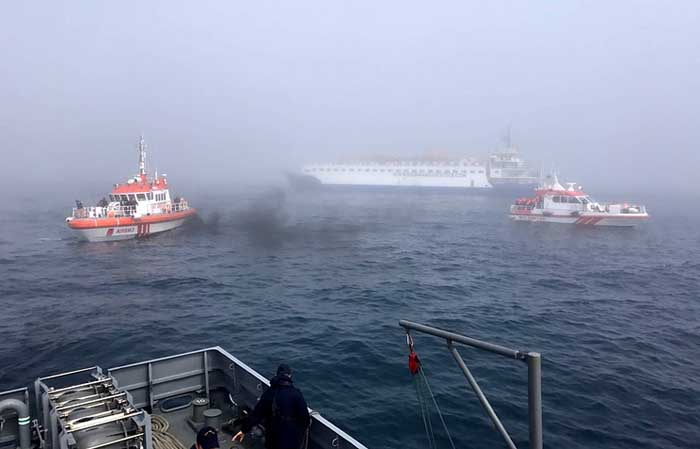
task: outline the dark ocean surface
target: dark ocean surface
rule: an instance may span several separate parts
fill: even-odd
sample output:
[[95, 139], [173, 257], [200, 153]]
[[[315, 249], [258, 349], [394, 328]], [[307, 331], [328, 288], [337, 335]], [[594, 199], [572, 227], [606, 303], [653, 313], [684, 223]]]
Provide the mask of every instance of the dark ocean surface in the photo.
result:
[[[201, 211], [202, 222], [149, 239], [114, 243], [82, 243], [63, 223], [73, 198], [67, 198], [64, 206], [9, 207], [0, 214], [0, 390], [28, 385], [36, 376], [98, 364], [108, 367], [218, 344], [269, 377], [281, 360], [294, 366], [296, 381], [313, 407], [370, 448], [426, 448], [427, 443], [407, 362], [404, 334], [396, 322], [402, 318], [434, 325], [515, 348], [539, 351], [543, 356], [544, 442], [548, 448], [699, 448], [700, 444], [700, 219], [696, 201], [653, 199], [646, 201], [653, 220], [638, 229], [589, 229], [558, 225], [511, 223], [505, 214], [511, 198], [443, 193], [377, 192], [335, 192], [301, 193], [273, 189], [190, 199]], [[458, 448], [504, 447], [441, 340], [416, 334], [416, 347]], [[527, 372], [525, 364], [466, 348], [460, 351], [518, 445], [527, 446]]]

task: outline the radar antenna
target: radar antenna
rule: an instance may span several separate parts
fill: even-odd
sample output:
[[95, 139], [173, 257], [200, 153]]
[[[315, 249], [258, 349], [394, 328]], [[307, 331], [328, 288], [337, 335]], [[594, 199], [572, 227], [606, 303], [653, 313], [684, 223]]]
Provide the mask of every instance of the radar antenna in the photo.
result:
[[512, 124], [509, 123], [506, 128], [506, 132], [503, 137], [503, 142], [505, 146], [505, 148], [504, 153], [510, 153], [514, 154], [517, 153], [517, 149], [513, 146], [512, 137]]
[[143, 133], [140, 137], [138, 148], [139, 154], [139, 176], [146, 176], [145, 164], [146, 152], [146, 145], [144, 140]]

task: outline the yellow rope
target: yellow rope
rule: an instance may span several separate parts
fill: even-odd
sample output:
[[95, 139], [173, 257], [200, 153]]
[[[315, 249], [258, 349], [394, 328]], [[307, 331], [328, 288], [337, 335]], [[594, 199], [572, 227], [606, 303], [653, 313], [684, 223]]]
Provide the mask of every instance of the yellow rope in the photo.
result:
[[159, 415], [151, 415], [151, 424], [153, 445], [155, 449], [188, 449], [170, 433], [168, 432], [170, 425], [167, 419]]

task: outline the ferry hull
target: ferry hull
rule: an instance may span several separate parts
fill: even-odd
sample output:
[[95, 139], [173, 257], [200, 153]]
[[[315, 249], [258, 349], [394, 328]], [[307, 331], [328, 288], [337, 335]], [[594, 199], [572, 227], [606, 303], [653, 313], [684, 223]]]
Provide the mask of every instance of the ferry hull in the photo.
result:
[[537, 185], [529, 183], [506, 183], [500, 182], [498, 183], [493, 183], [493, 192], [499, 196], [506, 196], [510, 197], [515, 196], [524, 196], [531, 195], [534, 191]]
[[303, 191], [308, 190], [320, 190], [324, 185], [316, 178], [311, 176], [289, 172], [286, 172], [286, 176], [289, 183], [294, 189]]
[[570, 224], [589, 227], [595, 226], [606, 227], [633, 227], [638, 225], [648, 219], [648, 215], [644, 214], [616, 216], [604, 215], [561, 216], [550, 216], [539, 214], [510, 214], [511, 218], [515, 221], [524, 222], [554, 223], [563, 224]]
[[323, 189], [366, 190], [372, 190], [376, 189], [389, 190], [393, 189], [410, 190], [471, 191], [490, 191], [498, 195], [524, 195], [532, 193], [538, 184], [529, 180], [500, 180], [472, 184], [456, 179], [443, 178], [405, 177], [394, 179], [374, 179], [363, 181], [348, 179], [343, 180], [323, 181], [316, 177], [304, 174], [286, 173], [287, 178], [291, 186], [297, 190], [319, 190]]
[[460, 179], [420, 177], [400, 177], [392, 178], [388, 177], [363, 180], [341, 179], [323, 181], [316, 177], [305, 175], [288, 175], [288, 180], [293, 187], [298, 190], [413, 190], [420, 191], [424, 190], [445, 191], [490, 191], [494, 189], [487, 183], [466, 183]]

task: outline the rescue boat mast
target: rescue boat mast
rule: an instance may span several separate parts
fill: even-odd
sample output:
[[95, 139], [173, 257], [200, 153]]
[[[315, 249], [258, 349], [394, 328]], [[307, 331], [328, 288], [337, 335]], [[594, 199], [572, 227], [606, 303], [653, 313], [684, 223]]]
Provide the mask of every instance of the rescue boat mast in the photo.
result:
[[142, 178], [146, 176], [145, 164], [146, 152], [146, 146], [143, 135], [140, 135], [140, 141], [138, 146], [139, 156], [139, 174]]

